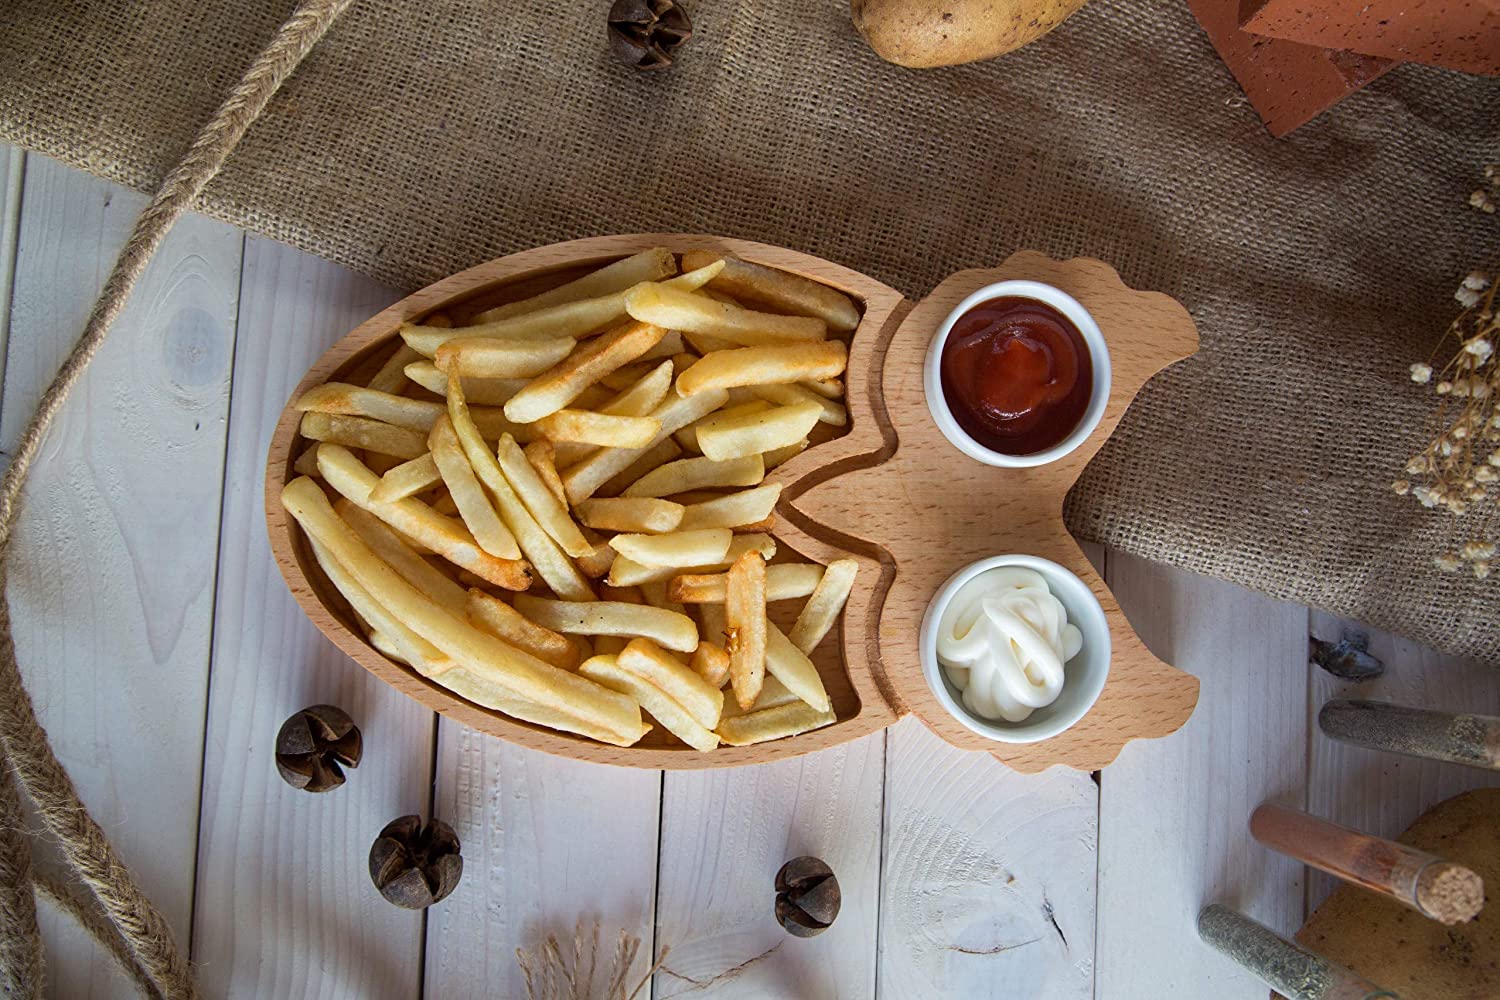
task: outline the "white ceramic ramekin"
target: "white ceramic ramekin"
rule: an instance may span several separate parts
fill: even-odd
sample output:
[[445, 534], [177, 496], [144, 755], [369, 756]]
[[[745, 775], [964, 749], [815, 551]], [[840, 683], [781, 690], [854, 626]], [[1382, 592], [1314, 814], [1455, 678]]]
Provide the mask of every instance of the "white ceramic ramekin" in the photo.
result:
[[[977, 290], [958, 304], [938, 329], [929, 346], [924, 365], [924, 392], [930, 412], [943, 435], [965, 455], [990, 466], [1016, 468], [1040, 466], [1059, 459], [1079, 446], [1097, 427], [1108, 403], [1111, 389], [1111, 364], [1107, 346], [1097, 323], [1089, 312], [1071, 296], [1050, 285], [1026, 280], [1010, 280], [989, 285]], [[1050, 448], [1024, 455], [1009, 455], [986, 448], [968, 435], [956, 421], [943, 394], [941, 383], [941, 360], [943, 348], [956, 321], [970, 309], [988, 300], [1009, 296], [1036, 300], [1052, 307], [1070, 320], [1080, 332], [1090, 353], [1093, 373], [1090, 401], [1081, 419], [1069, 436]]]
[[[986, 738], [1005, 743], [1033, 743], [1058, 735], [1079, 721], [1092, 708], [1105, 684], [1111, 659], [1111, 641], [1108, 623], [1102, 608], [1091, 589], [1080, 578], [1059, 564], [1034, 556], [1014, 554], [994, 556], [968, 565], [949, 578], [930, 602], [919, 633], [920, 660], [927, 683], [942, 706], [968, 729]], [[1066, 610], [1068, 620], [1082, 632], [1081, 650], [1064, 665], [1064, 684], [1058, 699], [1019, 722], [992, 721], [973, 714], [963, 703], [961, 694], [944, 673], [935, 651], [940, 618], [962, 586], [985, 571], [1006, 566], [1024, 567], [1040, 573]]]

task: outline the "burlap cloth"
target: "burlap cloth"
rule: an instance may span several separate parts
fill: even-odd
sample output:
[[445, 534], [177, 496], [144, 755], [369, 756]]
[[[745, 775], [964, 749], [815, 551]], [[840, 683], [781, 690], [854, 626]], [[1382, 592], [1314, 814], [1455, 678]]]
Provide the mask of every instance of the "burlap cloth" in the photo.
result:
[[[918, 297], [955, 269], [995, 264], [1019, 247], [1105, 258], [1134, 286], [1162, 290], [1185, 302], [1201, 327], [1203, 352], [1151, 382], [1070, 499], [1069, 523], [1080, 536], [1404, 633], [1446, 650], [1500, 662], [1500, 585], [1436, 571], [1431, 557], [1471, 535], [1474, 524], [1420, 510], [1386, 489], [1424, 434], [1428, 400], [1405, 376], [1456, 311], [1451, 294], [1463, 273], [1496, 257], [1500, 225], [1464, 207], [1485, 163], [1500, 160], [1500, 82], [1404, 66], [1286, 140], [1272, 141], [1180, 1], [1098, 0], [1041, 42], [991, 63], [916, 73], [881, 63], [853, 32], [843, 0], [704, 0], [692, 6], [697, 34], [669, 73], [647, 76], [610, 62], [603, 35], [607, 0], [553, 4], [529, 0], [358, 0], [266, 112], [203, 199], [202, 210], [408, 288], [515, 249], [586, 235], [632, 231], [703, 231], [787, 245], [848, 264]], [[152, 188], [293, 5], [205, 0], [19, 0], [0, 12], [0, 136], [139, 189]]]

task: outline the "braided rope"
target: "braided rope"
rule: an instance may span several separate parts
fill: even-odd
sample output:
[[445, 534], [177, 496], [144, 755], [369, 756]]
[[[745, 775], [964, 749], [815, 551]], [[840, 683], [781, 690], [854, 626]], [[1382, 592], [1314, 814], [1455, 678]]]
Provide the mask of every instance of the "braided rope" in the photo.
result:
[[[192, 205], [272, 97], [351, 0], [302, 0], [169, 174], [136, 223], [109, 276], [77, 343], [41, 398], [0, 485], [0, 593], [7, 582], [6, 566], [23, 488], [49, 426], [124, 307], [134, 287], [171, 227]], [[157, 995], [172, 1000], [198, 996], [190, 969], [164, 917], [144, 894], [82, 802], [70, 778], [53, 753], [22, 680], [13, 639], [8, 601], [0, 598], [0, 750], [45, 825], [60, 844], [64, 860], [128, 948], [138, 982], [149, 982]], [[22, 942], [0, 949], [0, 959], [9, 962], [0, 977], [8, 996], [37, 996], [41, 987], [40, 945], [36, 932], [34, 903], [22, 903], [14, 880], [30, 877], [30, 857], [18, 858], [12, 837], [0, 838], [0, 894], [0, 931]], [[0, 784], [0, 823], [8, 823], [3, 797], [8, 781]], [[98, 937], [104, 924], [86, 922], [84, 926]], [[100, 944], [119, 955], [108, 937]]]

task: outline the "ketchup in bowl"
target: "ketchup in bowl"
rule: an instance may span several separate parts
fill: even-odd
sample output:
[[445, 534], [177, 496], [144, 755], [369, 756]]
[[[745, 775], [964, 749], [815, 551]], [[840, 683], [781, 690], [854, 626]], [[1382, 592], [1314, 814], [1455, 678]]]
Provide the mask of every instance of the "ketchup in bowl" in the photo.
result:
[[1046, 450], [1064, 440], [1076, 428], [1089, 405], [1093, 380], [1093, 362], [1082, 334], [1068, 318], [1049, 305], [1033, 299], [1009, 296], [984, 301], [965, 312], [954, 324], [942, 349], [940, 368], [942, 393], [956, 422], [975, 442], [992, 451], [1019, 456]]

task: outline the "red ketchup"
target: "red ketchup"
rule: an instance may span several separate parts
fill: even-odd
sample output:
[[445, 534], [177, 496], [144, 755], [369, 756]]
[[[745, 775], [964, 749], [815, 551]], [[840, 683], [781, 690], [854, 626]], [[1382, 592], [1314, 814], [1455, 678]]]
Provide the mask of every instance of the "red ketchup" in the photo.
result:
[[1089, 404], [1093, 378], [1091, 356], [1081, 333], [1067, 317], [1046, 303], [1019, 297], [1001, 297], [982, 302], [963, 314], [955, 323], [943, 347], [941, 362], [941, 387], [950, 410], [960, 427], [979, 444], [995, 452], [1020, 456], [1045, 450], [1064, 440], [1077, 426]]

